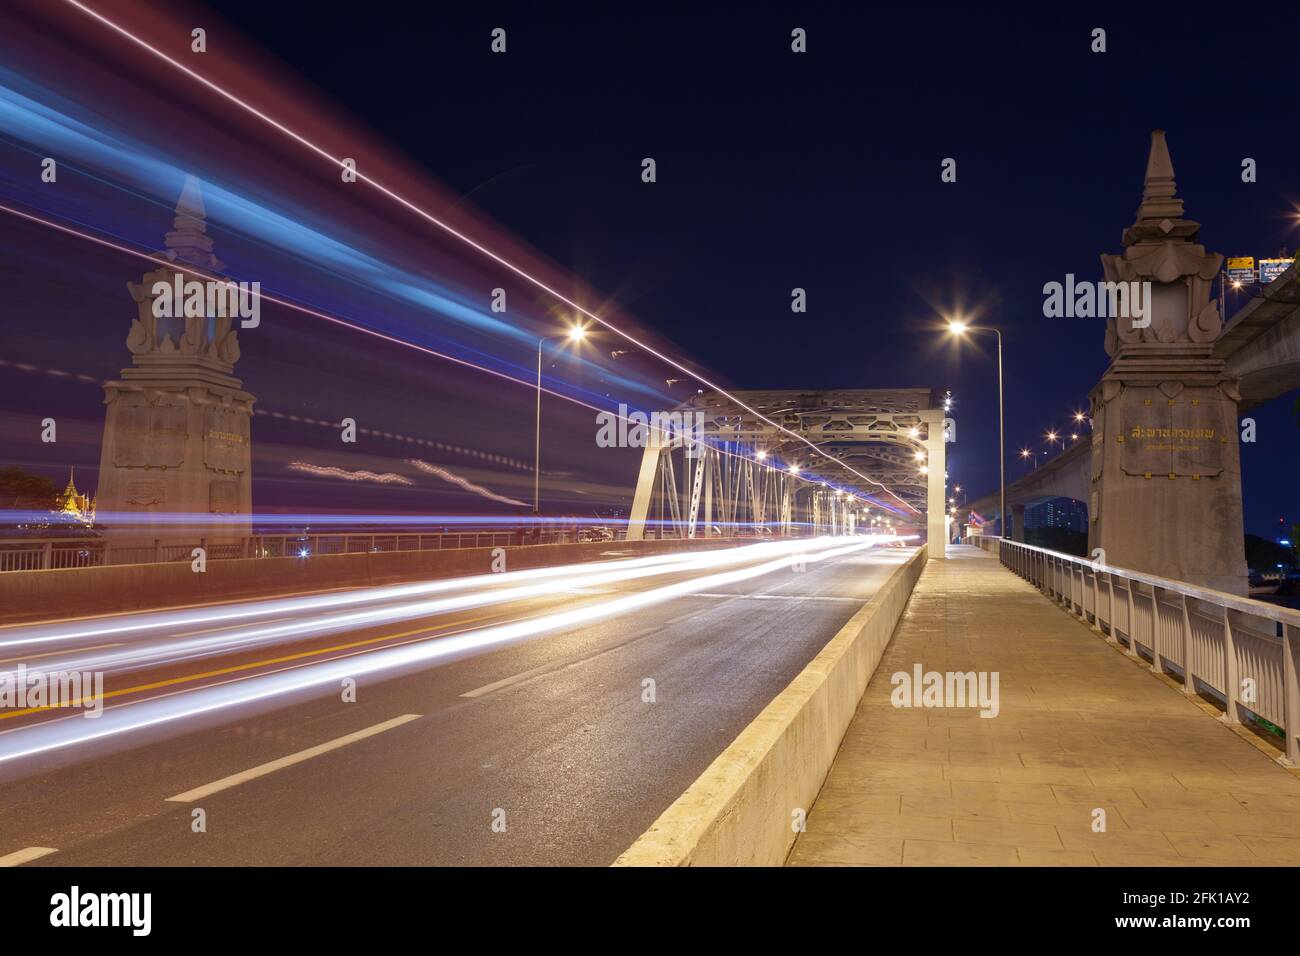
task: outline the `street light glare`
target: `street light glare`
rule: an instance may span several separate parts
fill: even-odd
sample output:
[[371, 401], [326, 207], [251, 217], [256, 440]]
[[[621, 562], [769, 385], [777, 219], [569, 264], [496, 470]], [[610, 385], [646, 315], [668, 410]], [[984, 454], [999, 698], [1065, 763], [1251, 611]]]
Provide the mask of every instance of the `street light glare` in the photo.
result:
[[955, 335], [961, 335], [967, 330], [968, 326], [965, 322], [958, 320], [950, 320], [948, 324], [949, 331]]
[[579, 325], [575, 325], [568, 330], [568, 337], [570, 341], [575, 342], [582, 341], [585, 337], [585, 329]]

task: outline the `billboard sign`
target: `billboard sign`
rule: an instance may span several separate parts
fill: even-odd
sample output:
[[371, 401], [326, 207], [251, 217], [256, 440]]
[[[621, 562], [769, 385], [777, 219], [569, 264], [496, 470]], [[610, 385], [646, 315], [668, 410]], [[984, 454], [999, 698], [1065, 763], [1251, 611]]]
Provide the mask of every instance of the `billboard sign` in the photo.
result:
[[1255, 261], [1253, 257], [1228, 257], [1227, 262], [1227, 275], [1229, 280], [1235, 283], [1252, 284], [1256, 281], [1255, 272]]
[[1260, 259], [1259, 264], [1259, 283], [1268, 284], [1283, 274], [1293, 263], [1293, 259], [1282, 258], [1280, 259]]

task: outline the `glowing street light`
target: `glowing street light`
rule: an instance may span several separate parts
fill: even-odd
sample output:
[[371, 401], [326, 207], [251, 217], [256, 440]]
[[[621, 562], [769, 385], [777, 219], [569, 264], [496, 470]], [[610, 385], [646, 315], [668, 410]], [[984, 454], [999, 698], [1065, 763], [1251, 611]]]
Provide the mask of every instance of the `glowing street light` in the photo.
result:
[[999, 516], [1001, 536], [1005, 538], [1007, 525], [1006, 506], [1005, 458], [1004, 436], [1005, 432], [1004, 417], [1003, 354], [1001, 331], [994, 327], [972, 327], [960, 317], [948, 318], [948, 329], [950, 333], [959, 338], [967, 332], [993, 332], [997, 339], [999, 415], [999, 457], [1000, 479], [1000, 511]]

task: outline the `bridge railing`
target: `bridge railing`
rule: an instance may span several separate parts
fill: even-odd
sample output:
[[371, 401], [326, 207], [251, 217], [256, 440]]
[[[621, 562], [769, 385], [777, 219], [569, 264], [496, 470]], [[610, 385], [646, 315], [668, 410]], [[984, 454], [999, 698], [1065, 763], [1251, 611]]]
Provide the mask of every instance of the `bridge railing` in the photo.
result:
[[1103, 565], [1085, 558], [999, 538], [972, 536], [970, 542], [997, 555], [1001, 563], [1033, 584], [1114, 643], [1122, 645], [1130, 656], [1150, 661], [1153, 672], [1181, 677], [1183, 693], [1195, 694], [1208, 689], [1225, 704], [1224, 720], [1232, 724], [1261, 719], [1281, 730], [1285, 740], [1285, 763], [1300, 767], [1300, 611], [1149, 574]]

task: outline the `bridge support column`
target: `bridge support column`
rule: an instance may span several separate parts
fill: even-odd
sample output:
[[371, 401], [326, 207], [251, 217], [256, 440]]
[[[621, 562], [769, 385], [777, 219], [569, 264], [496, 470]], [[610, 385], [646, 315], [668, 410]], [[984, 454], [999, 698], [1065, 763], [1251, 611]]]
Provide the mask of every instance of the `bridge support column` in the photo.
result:
[[1183, 217], [1183, 201], [1176, 196], [1173, 166], [1162, 130], [1153, 135], [1143, 198], [1135, 223], [1123, 232], [1123, 254], [1101, 256], [1107, 280], [1135, 293], [1122, 297], [1107, 324], [1106, 347], [1113, 361], [1091, 396], [1093, 427], [1089, 549], [1103, 548], [1107, 563], [1241, 595], [1247, 592], [1239, 450], [1237, 383], [1212, 352], [1223, 325], [1218, 303], [1209, 297], [1224, 260], [1194, 241], [1200, 225]]
[[[97, 510], [113, 548], [140, 548], [181, 543], [187, 555], [193, 544], [238, 546], [252, 532], [251, 423], [255, 399], [232, 374], [240, 355], [237, 332], [230, 316], [157, 315], [154, 310], [162, 293], [153, 291], [158, 284], [170, 289], [183, 278], [225, 283], [224, 264], [214, 255], [212, 238], [206, 235], [205, 211], [198, 180], [189, 176], [177, 204], [173, 231], [166, 235], [166, 253], [154, 257], [156, 267], [127, 287], [138, 311], [126, 340], [132, 363], [118, 379], [103, 382], [105, 414], [98, 479]], [[168, 519], [175, 515], [194, 516], [193, 523], [175, 524]], [[225, 516], [218, 526], [208, 522], [217, 516]]]
[[1026, 541], [1025, 524], [1026, 505], [1018, 503], [1011, 504], [1012, 514], [1012, 537], [1014, 541], [1023, 543]]
[[793, 492], [791, 487], [793, 482], [789, 475], [781, 474], [780, 478], [779, 497], [779, 514], [780, 536], [789, 537], [792, 533]]
[[626, 539], [634, 541], [645, 540], [645, 525], [647, 520], [662, 450], [656, 442], [647, 442], [644, 451], [627, 528]]
[[927, 460], [927, 546], [929, 559], [944, 560], [946, 556], [946, 458], [943, 423], [944, 415], [943, 410], [928, 410], [920, 412], [922, 420], [928, 426], [925, 444]]

